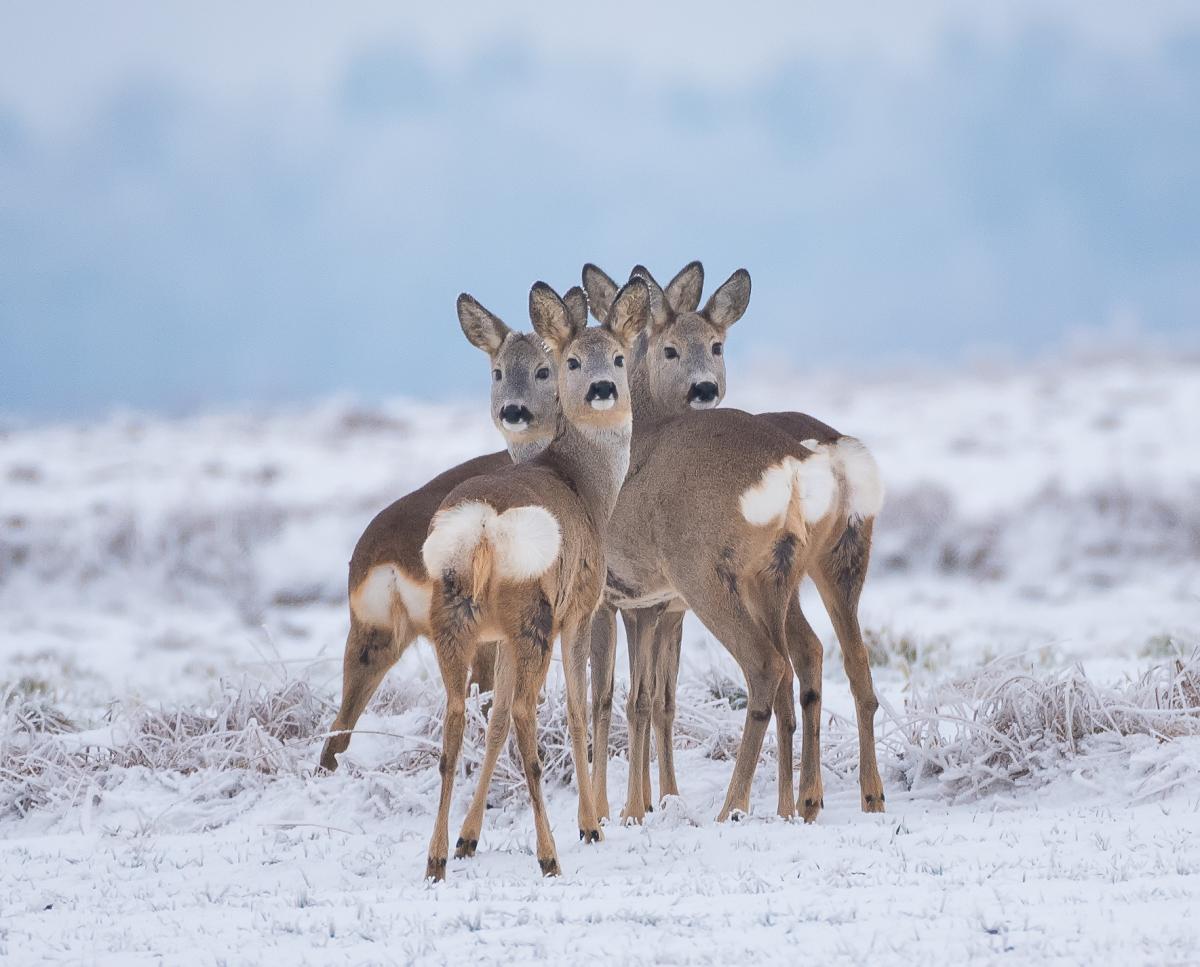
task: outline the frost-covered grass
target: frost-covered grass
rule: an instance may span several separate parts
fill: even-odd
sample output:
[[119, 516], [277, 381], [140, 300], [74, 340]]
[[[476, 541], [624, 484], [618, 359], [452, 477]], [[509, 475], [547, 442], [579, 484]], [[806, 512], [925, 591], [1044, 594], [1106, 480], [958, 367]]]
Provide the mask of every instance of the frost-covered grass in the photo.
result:
[[[900, 710], [887, 704], [881, 717], [880, 745], [885, 772], [906, 789], [953, 801], [981, 797], [998, 789], [1033, 788], [1054, 781], [1068, 765], [1103, 748], [1119, 750], [1123, 739], [1146, 737], [1160, 743], [1200, 734], [1200, 655], [1153, 666], [1135, 680], [1113, 687], [1098, 686], [1079, 669], [1052, 672], [1016, 671], [1012, 662], [997, 663], [966, 679], [907, 695]], [[242, 788], [277, 777], [308, 778], [334, 708], [302, 679], [278, 684], [224, 684], [218, 700], [204, 707], [149, 705], [139, 700], [113, 701], [100, 721], [80, 727], [46, 695], [7, 694], [0, 719], [0, 816], [26, 816], [35, 810], [73, 807], [86, 795], [95, 800], [134, 769], [158, 774], [240, 773]], [[436, 683], [401, 682], [381, 690], [369, 711], [391, 724], [361, 731], [387, 740], [387, 756], [367, 767], [348, 765], [353, 774], [415, 775], [435, 769], [440, 749], [442, 694]], [[684, 681], [679, 692], [675, 745], [716, 761], [732, 761], [741, 732], [745, 695], [736, 682], [712, 674], [707, 680]], [[539, 708], [539, 736], [546, 781], [567, 787], [573, 778], [563, 685], [557, 680], [546, 690]], [[826, 767], [852, 776], [858, 763], [855, 723], [831, 714], [823, 736]], [[472, 696], [461, 758], [468, 776], [483, 762], [486, 696]], [[515, 755], [504, 755], [493, 778], [494, 800], [503, 802], [524, 791], [523, 771]], [[628, 758], [627, 729], [620, 701], [616, 702], [610, 745], [613, 755]], [[1152, 790], [1161, 795], [1188, 778], [1176, 773]], [[764, 768], [773, 768], [775, 749], [767, 743]]]
[[[870, 817], [859, 812], [855, 718], [837, 644], [811, 587], [801, 593], [806, 613], [826, 644], [822, 749], [827, 808], [812, 827], [775, 818], [776, 745], [769, 731], [745, 822], [715, 825], [744, 718], [744, 686], [731, 659], [694, 620], [686, 624], [676, 735], [682, 799], [667, 802], [639, 829], [610, 824], [600, 846], [579, 845], [560, 676], [554, 668], [539, 715], [549, 805], [565, 875], [553, 882], [539, 878], [523, 778], [506, 752], [495, 780], [478, 858], [450, 863], [447, 883], [434, 889], [420, 880], [436, 797], [442, 690], [426, 645], [414, 646], [386, 680], [335, 776], [313, 774], [319, 746], [335, 715], [345, 623], [345, 563], [358, 533], [379, 507], [457, 460], [497, 446], [480, 407], [363, 406], [350, 402], [168, 419], [126, 414], [92, 424], [0, 429], [0, 961], [134, 963], [571, 961], [901, 963], [1191, 961], [1200, 942], [1193, 911], [1200, 901], [1200, 666], [1200, 360], [1181, 358], [1068, 361], [951, 374], [777, 375], [734, 387], [730, 403], [752, 409], [804, 408], [869, 442], [890, 486], [861, 611], [882, 705], [876, 721], [889, 813]], [[461, 821], [481, 752], [484, 716], [473, 699], [452, 820]], [[622, 681], [617, 682], [610, 803], [619, 812], [627, 782]]]
[[[4, 804], [40, 789], [39, 801], [25, 819], [7, 823], [0, 888], [0, 951], [13, 961], [154, 958], [189, 963], [278, 959], [348, 963], [620, 959], [631, 962], [725, 963], [745, 956], [781, 964], [803, 954], [822, 963], [1016, 957], [1022, 962], [1113, 958], [1187, 962], [1198, 938], [1188, 913], [1200, 898], [1200, 740], [1192, 698], [1198, 668], [1195, 660], [1162, 665], [1121, 689], [1099, 689], [1076, 673], [1003, 678], [995, 669], [882, 716], [881, 755], [888, 787], [889, 814], [871, 817], [858, 812], [853, 728], [835, 715], [826, 730], [826, 809], [814, 827], [774, 818], [774, 756], [763, 757], [748, 820], [721, 826], [713, 821], [731, 765], [726, 756], [744, 714], [730, 706], [728, 684], [693, 680], [683, 691], [679, 770], [685, 798], [667, 801], [638, 829], [609, 824], [603, 844], [586, 847], [575, 841], [574, 791], [561, 775], [565, 742], [561, 687], [549, 688], [541, 714], [549, 802], [565, 875], [549, 882], [537, 874], [528, 805], [509, 755], [503, 757], [477, 858], [451, 862], [448, 883], [433, 888], [421, 880], [436, 791], [437, 695], [432, 689], [400, 688], [382, 695], [337, 775], [313, 775], [323, 704], [297, 682], [274, 688], [229, 687], [222, 700], [204, 709], [115, 706], [99, 731], [77, 732], [41, 699], [10, 703], [4, 725]], [[466, 742], [467, 773], [479, 757], [483, 723], [476, 701]], [[453, 817], [461, 819], [472, 782], [460, 777]], [[615, 788], [624, 789], [625, 761], [619, 752], [611, 767]], [[57, 772], [35, 767], [53, 759]]]

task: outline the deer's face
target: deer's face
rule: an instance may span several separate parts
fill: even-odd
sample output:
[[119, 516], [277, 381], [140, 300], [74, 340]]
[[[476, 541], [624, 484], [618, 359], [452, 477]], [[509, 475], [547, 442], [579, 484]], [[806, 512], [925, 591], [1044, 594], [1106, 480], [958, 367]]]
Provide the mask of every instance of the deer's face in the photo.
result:
[[[636, 266], [630, 276], [645, 281], [650, 299], [649, 321], [637, 355], [638, 377], [646, 379], [652, 401], [663, 413], [678, 414], [689, 408], [706, 409], [720, 405], [726, 390], [724, 347], [727, 331], [745, 312], [750, 296], [750, 275], [743, 269], [736, 270], [712, 295], [702, 309], [698, 309], [704, 281], [703, 267], [698, 261], [687, 264], [663, 290], [643, 266]], [[583, 281], [593, 310], [599, 319], [615, 297], [616, 287], [609, 275], [590, 263], [583, 268]]]
[[565, 348], [558, 376], [558, 396], [564, 415], [574, 424], [599, 427], [616, 426], [627, 423], [632, 419], [627, 377], [626, 346], [606, 328], [585, 329]]
[[556, 426], [558, 411], [555, 364], [539, 337], [533, 334], [509, 332], [495, 353], [490, 354], [491, 370], [491, 410], [492, 418], [510, 446], [519, 446], [532, 440], [552, 436]]
[[657, 404], [669, 410], [681, 412], [687, 408], [706, 409], [718, 406], [726, 392], [726, 375], [724, 359], [724, 330], [712, 324], [701, 313], [687, 312], [672, 317], [665, 325], [654, 327], [647, 337], [645, 361], [651, 394]]
[[530, 315], [535, 330], [546, 342], [558, 363], [558, 399], [563, 414], [573, 425], [597, 428], [627, 426], [632, 420], [626, 354], [647, 323], [649, 316], [649, 291], [643, 279], [631, 281], [617, 293], [606, 309], [603, 324], [590, 330], [586, 325], [586, 301], [580, 302], [572, 289], [565, 302], [545, 283], [535, 283], [530, 294]]

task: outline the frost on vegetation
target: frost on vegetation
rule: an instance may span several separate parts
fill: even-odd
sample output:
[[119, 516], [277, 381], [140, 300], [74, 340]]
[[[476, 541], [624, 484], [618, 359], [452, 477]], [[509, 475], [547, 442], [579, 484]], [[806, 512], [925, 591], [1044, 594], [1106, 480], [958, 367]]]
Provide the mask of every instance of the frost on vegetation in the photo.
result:
[[[1020, 785], [1034, 786], [1058, 776], [1065, 762], [1099, 750], [1096, 740], [1143, 737], [1162, 744], [1184, 736], [1200, 735], [1200, 650], [1190, 656], [1156, 664], [1138, 678], [1116, 687], [1097, 686], [1079, 667], [1037, 675], [1017, 671], [1012, 660], [996, 662], [966, 682], [911, 694], [902, 713], [892, 714], [881, 741], [910, 790], [933, 783], [938, 791], [956, 799], [972, 798]], [[1128, 759], [1130, 748], [1119, 742], [1109, 744], [1109, 750]]]
[[99, 790], [120, 780], [122, 770], [140, 767], [156, 772], [191, 773], [206, 769], [236, 770], [267, 775], [297, 771], [303, 766], [297, 748], [306, 748], [329, 714], [327, 706], [304, 681], [292, 681], [275, 688], [259, 684], [224, 685], [219, 701], [207, 707], [163, 708], [137, 701], [113, 702], [96, 728], [83, 730], [55, 705], [50, 694], [7, 691], [0, 714], [0, 816], [24, 815], [34, 809], [73, 803], [90, 787]]
[[[1113, 688], [1098, 687], [1079, 669], [1057, 672], [1016, 672], [1011, 662], [995, 662], [971, 679], [927, 691], [913, 689], [902, 711], [886, 709], [880, 720], [879, 743], [883, 762], [911, 791], [954, 799], [977, 797], [1019, 785], [1033, 786], [1059, 776], [1063, 762], [1094, 751], [1097, 736], [1117, 740], [1137, 736], [1161, 743], [1200, 733], [1200, 652], [1153, 666], [1137, 680]], [[238, 776], [237, 788], [250, 788], [280, 776], [309, 778], [335, 708], [301, 679], [274, 685], [225, 683], [217, 700], [204, 707], [157, 708], [138, 701], [114, 702], [97, 726], [86, 729], [56, 706], [47, 692], [8, 690], [0, 714], [0, 816], [18, 817], [39, 809], [61, 808], [120, 784], [124, 770], [139, 768], [161, 775], [207, 772]], [[352, 775], [433, 775], [440, 750], [442, 707], [441, 688], [404, 681], [382, 689], [371, 710], [383, 720], [386, 758], [367, 767], [356, 763], [352, 750], [342, 767]], [[676, 744], [718, 760], [731, 760], [738, 746], [744, 714], [744, 692], [734, 681], [713, 674], [681, 683], [677, 699]], [[568, 785], [573, 773], [562, 685], [548, 684], [538, 718], [544, 773], [548, 782]], [[853, 722], [831, 714], [822, 735], [824, 767], [842, 775], [857, 768], [857, 733]], [[486, 695], [470, 700], [462, 761], [472, 773], [483, 760]], [[492, 791], [497, 799], [523, 793], [524, 776], [515, 756], [506, 753], [497, 768]], [[628, 732], [621, 700], [615, 701], [610, 744], [614, 755], [627, 755]], [[227, 783], [215, 783], [207, 796], [226, 796]], [[764, 757], [774, 758], [774, 743], [766, 743]]]

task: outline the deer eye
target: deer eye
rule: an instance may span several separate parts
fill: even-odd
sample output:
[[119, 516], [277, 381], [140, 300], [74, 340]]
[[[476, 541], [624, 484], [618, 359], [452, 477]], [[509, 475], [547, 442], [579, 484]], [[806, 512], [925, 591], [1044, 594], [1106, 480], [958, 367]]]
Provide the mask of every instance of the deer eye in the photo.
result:
[[496, 382], [499, 382], [502, 378], [502, 374], [500, 369], [495, 369], [493, 372], [493, 377]]
[[664, 351], [666, 359], [676, 359], [680, 356], [676, 348], [668, 346]]
[[550, 375], [550, 371], [548, 367], [541, 367], [536, 371], [535, 376], [538, 380], [544, 380], [548, 379]]
[[624, 366], [625, 360], [624, 355], [617, 355], [614, 360], [614, 365], [619, 368]]
[[568, 368], [572, 370], [577, 370], [580, 368], [581, 364], [577, 358], [572, 357], [568, 359]]
[[723, 354], [723, 344], [719, 342], [715, 342], [712, 347], [712, 354], [715, 356], [719, 356]]

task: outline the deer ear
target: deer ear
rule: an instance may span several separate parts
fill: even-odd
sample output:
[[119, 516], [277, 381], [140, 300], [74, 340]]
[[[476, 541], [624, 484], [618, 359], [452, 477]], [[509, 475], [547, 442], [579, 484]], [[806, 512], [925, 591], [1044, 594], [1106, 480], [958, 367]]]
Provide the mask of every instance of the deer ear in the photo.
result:
[[723, 330], [737, 322], [745, 312], [749, 301], [751, 290], [750, 274], [744, 269], [739, 269], [712, 294], [701, 313], [715, 326]]
[[617, 294], [603, 326], [627, 347], [631, 346], [641, 332], [649, 323], [651, 296], [644, 278], [634, 276]]
[[588, 315], [588, 299], [582, 288], [575, 286], [568, 290], [562, 297], [574, 326], [580, 329], [586, 326]]
[[468, 341], [491, 356], [497, 352], [511, 331], [504, 322], [485, 308], [467, 293], [461, 293], [457, 301], [457, 312], [461, 328]]
[[616, 296], [618, 287], [612, 278], [594, 264], [588, 263], [583, 267], [582, 274], [583, 287], [586, 292], [590, 309], [593, 315], [602, 324], [606, 318]]
[[631, 270], [630, 279], [640, 278], [645, 281], [649, 296], [650, 326], [656, 330], [663, 328], [671, 321], [673, 313], [662, 288], [645, 267], [639, 264]]
[[704, 272], [702, 264], [698, 261], [693, 261], [686, 266], [668, 283], [665, 292], [668, 303], [676, 313], [695, 312], [699, 304], [703, 288]]
[[560, 357], [583, 328], [583, 323], [577, 326], [564, 302], [548, 284], [538, 281], [531, 288], [529, 299], [529, 309], [531, 321], [535, 330], [548, 346], [556, 357]]

